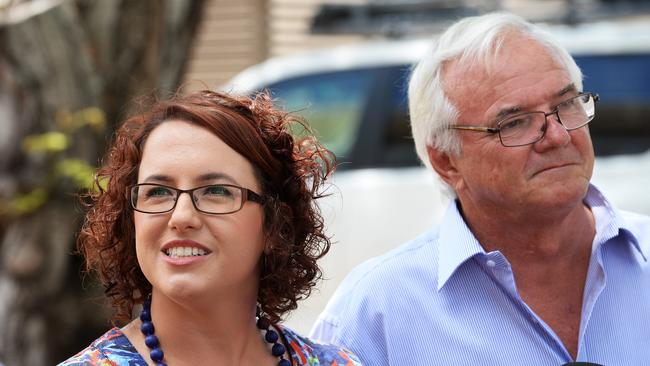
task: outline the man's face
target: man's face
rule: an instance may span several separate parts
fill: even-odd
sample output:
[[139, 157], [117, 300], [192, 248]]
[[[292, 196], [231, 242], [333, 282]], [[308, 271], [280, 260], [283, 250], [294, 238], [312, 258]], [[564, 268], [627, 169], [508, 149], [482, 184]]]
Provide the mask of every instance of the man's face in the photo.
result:
[[[463, 207], [474, 207], [494, 215], [515, 215], [532, 210], [548, 210], [549, 215], [556, 209], [567, 210], [580, 203], [585, 196], [592, 173], [594, 156], [592, 144], [587, 127], [568, 132], [559, 124], [554, 114], [548, 117], [547, 129], [543, 139], [533, 144], [519, 147], [503, 147], [497, 134], [466, 131], [459, 131], [462, 149], [460, 156], [452, 156], [450, 160], [455, 172], [451, 174], [448, 182], [456, 192]], [[577, 95], [568, 73], [560, 63], [553, 58], [543, 46], [522, 36], [515, 35], [505, 41], [497, 59], [489, 71], [482, 67], [466, 68], [453, 62], [445, 66], [443, 77], [445, 90], [451, 101], [459, 110], [458, 124], [495, 127], [498, 121], [513, 114], [530, 111], [551, 111], [560, 103]]]

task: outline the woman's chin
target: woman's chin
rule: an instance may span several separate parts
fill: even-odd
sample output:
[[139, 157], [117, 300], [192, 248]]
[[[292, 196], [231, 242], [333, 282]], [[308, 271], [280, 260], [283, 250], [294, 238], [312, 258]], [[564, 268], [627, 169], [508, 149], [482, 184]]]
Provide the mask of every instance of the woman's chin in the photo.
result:
[[194, 301], [210, 292], [210, 290], [205, 286], [205, 282], [198, 279], [194, 276], [188, 275], [175, 275], [167, 277], [164, 283], [156, 287], [155, 291], [160, 292], [165, 296], [177, 302]]

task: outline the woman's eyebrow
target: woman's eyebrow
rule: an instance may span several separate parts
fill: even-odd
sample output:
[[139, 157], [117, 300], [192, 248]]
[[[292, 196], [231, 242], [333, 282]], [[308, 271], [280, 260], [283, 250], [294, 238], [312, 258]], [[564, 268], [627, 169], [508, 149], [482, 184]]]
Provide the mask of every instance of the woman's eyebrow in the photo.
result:
[[198, 181], [202, 182], [206, 182], [216, 180], [224, 180], [230, 182], [228, 183], [238, 184], [238, 183], [234, 178], [229, 175], [225, 173], [219, 172], [213, 172], [201, 175], [198, 177]]
[[[200, 182], [208, 182], [218, 180], [226, 181], [230, 183], [236, 184], [238, 183], [234, 178], [229, 175], [225, 173], [217, 172], [211, 172], [198, 176], [196, 180]], [[169, 183], [175, 181], [171, 176], [163, 174], [152, 174], [144, 179], [143, 183], [156, 182]]]
[[170, 176], [161, 174], [154, 174], [147, 177], [142, 181], [145, 183], [152, 182], [163, 182], [167, 183], [172, 181], [172, 179]]

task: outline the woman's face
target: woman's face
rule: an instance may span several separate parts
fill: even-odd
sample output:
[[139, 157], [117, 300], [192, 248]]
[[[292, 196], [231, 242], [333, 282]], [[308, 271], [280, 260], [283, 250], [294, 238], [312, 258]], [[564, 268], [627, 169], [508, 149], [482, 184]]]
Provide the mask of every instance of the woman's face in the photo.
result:
[[[170, 212], [159, 214], [134, 213], [137, 258], [142, 271], [155, 290], [180, 301], [198, 296], [211, 296], [215, 297], [232, 296], [256, 297], [259, 278], [259, 260], [264, 250], [263, 209], [260, 204], [249, 201], [245, 202], [241, 210], [232, 214], [212, 215], [198, 212], [193, 205], [189, 194], [182, 193], [178, 198], [175, 209]], [[230, 184], [246, 188], [261, 194], [261, 188], [251, 163], [227, 145], [219, 138], [205, 128], [178, 120], [169, 120], [154, 129], [146, 141], [138, 173], [138, 183], [154, 183], [182, 189], [188, 189], [213, 184]]]

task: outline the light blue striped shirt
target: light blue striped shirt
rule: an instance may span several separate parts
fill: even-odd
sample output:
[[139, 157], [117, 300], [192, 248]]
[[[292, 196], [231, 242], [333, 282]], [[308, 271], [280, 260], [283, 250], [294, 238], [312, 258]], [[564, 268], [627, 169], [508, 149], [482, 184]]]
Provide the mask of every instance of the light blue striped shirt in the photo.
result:
[[[338, 289], [311, 332], [311, 337], [343, 346], [355, 352], [365, 365], [540, 365], [556, 366], [573, 360], [555, 332], [521, 300], [508, 260], [498, 251], [486, 253], [463, 221], [456, 205], [452, 202], [438, 227], [393, 251], [364, 263], [353, 270]], [[608, 365], [650, 365], [650, 266], [647, 260], [650, 248], [650, 218], [615, 210], [595, 187], [591, 186], [585, 201], [595, 216], [596, 231], [583, 298], [577, 361], [588, 361]]]

